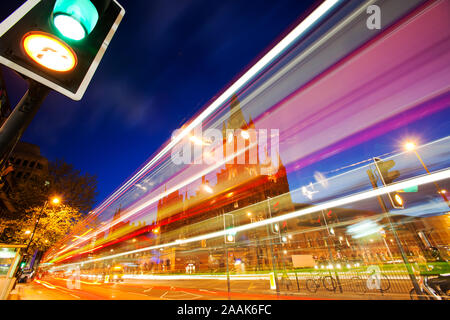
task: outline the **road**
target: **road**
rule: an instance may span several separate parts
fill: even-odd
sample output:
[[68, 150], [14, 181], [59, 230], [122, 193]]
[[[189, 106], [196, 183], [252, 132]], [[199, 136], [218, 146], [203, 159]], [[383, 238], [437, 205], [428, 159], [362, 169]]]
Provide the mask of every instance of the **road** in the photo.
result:
[[[173, 282], [169, 281], [147, 280], [127, 280], [117, 283], [98, 283], [87, 281], [80, 281], [79, 288], [71, 288], [66, 279], [47, 277], [48, 278], [38, 280], [25, 284], [18, 284], [16, 290], [15, 299], [26, 300], [228, 300], [228, 294], [225, 281], [215, 280], [202, 281], [200, 289], [198, 281], [192, 280], [177, 281], [175, 286]], [[250, 284], [241, 281], [236, 286], [235, 290], [230, 293], [230, 300], [273, 300], [277, 299], [290, 300], [307, 300], [318, 299], [314, 297], [303, 296], [281, 295], [277, 296], [275, 292], [271, 294], [246, 293], [243, 289]]]
[[268, 281], [260, 280], [247, 280], [231, 281], [231, 290], [229, 295], [226, 281], [213, 279], [203, 280], [196, 279], [184, 280], [163, 280], [129, 279], [116, 283], [105, 283], [83, 280], [79, 281], [79, 288], [73, 287], [66, 279], [49, 276], [26, 284], [18, 284], [12, 299], [29, 300], [229, 300], [320, 300], [325, 299], [329, 300], [362, 299], [410, 299], [404, 293], [386, 292], [382, 293], [372, 292], [364, 294], [344, 291], [343, 293], [335, 292], [330, 292], [322, 288], [314, 294], [307, 291], [303, 285], [292, 287], [290, 291], [281, 291], [278, 296], [275, 290], [269, 290]]

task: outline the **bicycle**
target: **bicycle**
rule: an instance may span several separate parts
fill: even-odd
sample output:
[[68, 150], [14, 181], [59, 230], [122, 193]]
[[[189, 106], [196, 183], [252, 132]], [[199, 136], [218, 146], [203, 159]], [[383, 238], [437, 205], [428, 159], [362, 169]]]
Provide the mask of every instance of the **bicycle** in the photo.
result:
[[315, 278], [311, 278], [306, 280], [306, 286], [307, 290], [313, 293], [317, 291], [320, 286], [321, 281], [323, 286], [326, 290], [335, 292], [337, 287], [337, 282], [332, 276], [328, 275], [326, 276], [319, 276], [316, 280]]
[[409, 293], [411, 301], [412, 300], [447, 300], [449, 295], [445, 294], [447, 293], [441, 292], [432, 288], [428, 285], [428, 278], [429, 277], [425, 276], [419, 278], [419, 285], [420, 291], [418, 294], [413, 286]]
[[390, 289], [391, 285], [389, 278], [383, 273], [378, 269], [378, 270], [373, 269], [375, 270], [371, 270], [371, 272], [366, 282], [366, 285], [367, 289], [380, 291], [382, 294]]

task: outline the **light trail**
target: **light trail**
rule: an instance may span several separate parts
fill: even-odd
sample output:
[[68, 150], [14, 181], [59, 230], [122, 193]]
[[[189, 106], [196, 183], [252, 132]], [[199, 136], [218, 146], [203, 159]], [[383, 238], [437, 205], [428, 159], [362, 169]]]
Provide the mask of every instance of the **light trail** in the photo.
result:
[[195, 119], [177, 136], [169, 142], [169, 144], [165, 147], [148, 163], [129, 180], [117, 190], [96, 209], [91, 213], [93, 215], [102, 210], [112, 202], [120, 194], [131, 185], [174, 147], [179, 142], [186, 136], [196, 127], [202, 123], [205, 119], [215, 111], [224, 103], [230, 99], [234, 93], [238, 92], [249, 81], [258, 74], [291, 45], [311, 27], [317, 22], [331, 11], [342, 0], [326, 0], [318, 7], [304, 20], [242, 76], [234, 83]]
[[107, 260], [131, 254], [137, 253], [185, 244], [193, 242], [215, 238], [226, 235], [231, 232], [240, 232], [261, 227], [278, 222], [309, 214], [330, 208], [344, 206], [355, 202], [369, 199], [399, 190], [422, 185], [450, 178], [450, 169], [445, 169], [434, 173], [410, 179], [377, 189], [363, 192], [356, 194], [329, 201], [307, 208], [264, 220], [228, 229], [194, 237], [188, 239], [178, 240], [169, 243], [158, 245], [148, 247], [112, 255], [80, 262], [53, 267], [52, 270], [56, 270], [78, 265]]
[[[96, 209], [92, 211], [91, 215], [95, 215], [101, 211], [115, 199], [123, 191], [127, 189], [175, 146], [179, 142], [185, 137], [189, 135], [192, 130], [203, 122], [209, 116], [215, 112], [221, 105], [227, 101], [249, 81], [263, 70], [286, 49], [298, 40], [305, 32], [334, 8], [342, 0], [326, 0], [307, 17], [293, 30], [252, 67], [234, 83], [205, 110], [174, 138], [170, 141], [168, 145], [128, 181], [117, 190]], [[139, 210], [133, 210], [119, 219], [108, 224], [87, 237], [80, 239], [59, 252], [59, 254], [65, 252], [113, 226], [143, 209], [141, 205]], [[158, 197], [146, 202], [146, 206], [155, 201], [157, 201], [171, 192], [165, 192]], [[213, 168], [203, 171], [204, 175], [224, 163], [220, 163]], [[168, 190], [172, 192], [180, 188], [180, 186]], [[188, 179], [192, 182], [197, 179]], [[188, 183], [183, 183], [181, 187], [186, 185]]]
[[78, 241], [66, 247], [66, 246], [61, 247], [62, 250], [54, 255], [59, 255], [85, 242], [94, 236], [103, 232], [107, 230], [126, 219], [127, 219], [161, 199], [199, 179], [203, 176], [216, 169], [220, 167], [229, 161], [240, 155], [255, 144], [252, 144], [248, 147], [243, 149], [227, 157], [221, 161], [212, 166], [207, 167], [206, 169], [194, 175], [175, 186], [156, 196], [146, 201], [137, 207], [132, 209], [123, 215], [118, 219], [108, 224], [106, 224], [89, 236], [77, 239]]

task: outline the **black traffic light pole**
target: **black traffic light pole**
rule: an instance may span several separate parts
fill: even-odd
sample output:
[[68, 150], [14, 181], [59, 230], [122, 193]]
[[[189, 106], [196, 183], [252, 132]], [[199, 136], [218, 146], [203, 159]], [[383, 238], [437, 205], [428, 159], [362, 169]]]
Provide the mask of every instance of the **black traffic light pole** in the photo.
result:
[[9, 116], [0, 129], [0, 169], [4, 166], [11, 152], [14, 148], [39, 109], [42, 103], [48, 94], [50, 90], [49, 88], [33, 80], [29, 80], [29, 86], [28, 90]]
[[[388, 221], [390, 228], [402, 257], [402, 259], [405, 265], [414, 288], [419, 298], [422, 299], [421, 294], [421, 290], [411, 267], [407, 258], [400, 240], [392, 222], [389, 215], [389, 211], [386, 206], [381, 196], [378, 194], [377, 198], [382, 210], [385, 214], [386, 218]], [[371, 169], [368, 169], [367, 172], [371, 183], [374, 190], [378, 189], [377, 181]]]

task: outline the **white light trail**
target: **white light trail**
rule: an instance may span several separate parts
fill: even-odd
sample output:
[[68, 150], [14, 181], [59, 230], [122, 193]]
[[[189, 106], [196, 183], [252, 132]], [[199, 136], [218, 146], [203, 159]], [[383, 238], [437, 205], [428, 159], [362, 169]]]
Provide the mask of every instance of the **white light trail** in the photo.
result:
[[180, 141], [196, 127], [202, 123], [205, 119], [215, 111], [224, 103], [230, 99], [234, 93], [238, 92], [246, 83], [256, 76], [284, 51], [295, 42], [312, 26], [319, 20], [333, 9], [342, 0], [326, 0], [318, 7], [292, 31], [273, 48], [252, 67], [234, 83], [195, 119], [191, 123], [148, 163], [129, 180], [125, 183], [101, 204], [93, 213], [101, 210], [114, 200], [116, 196], [131, 185], [143, 174], [166, 154]]
[[396, 191], [414, 186], [418, 186], [450, 178], [450, 169], [446, 169], [434, 173], [410, 179], [384, 187], [373, 190], [363, 192], [329, 201], [313, 206], [286, 214], [244, 225], [228, 229], [198, 236], [187, 239], [178, 240], [168, 243], [120, 253], [86, 261], [58, 266], [54, 270], [77, 265], [111, 259], [131, 254], [170, 247], [188, 243], [220, 237], [231, 232], [240, 232], [264, 226], [282, 221], [287, 220], [308, 214], [335, 207], [340, 207], [360, 201], [365, 200]]

